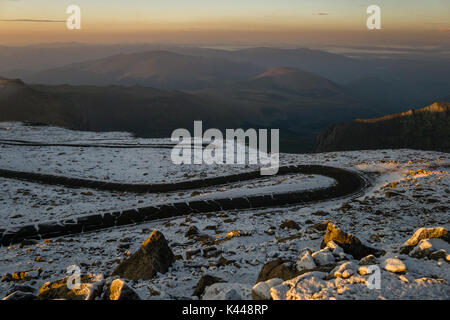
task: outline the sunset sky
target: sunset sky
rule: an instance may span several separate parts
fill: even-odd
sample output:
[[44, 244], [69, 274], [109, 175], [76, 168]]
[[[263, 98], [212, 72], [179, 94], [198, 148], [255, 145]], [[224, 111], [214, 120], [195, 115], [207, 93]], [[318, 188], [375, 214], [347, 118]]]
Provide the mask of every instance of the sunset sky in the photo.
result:
[[[60, 41], [65, 42], [77, 41], [88, 42], [116, 42], [125, 41], [134, 42], [169, 41], [177, 42], [264, 41], [294, 42], [299, 41], [363, 41], [369, 37], [375, 37], [380, 40], [393, 41], [429, 41], [450, 38], [450, 0], [444, 0], [288, 0], [229, 0], [225, 1], [211, 0], [76, 0], [67, 1], [56, 0], [0, 0], [0, 44], [19, 44]], [[366, 8], [372, 4], [380, 5], [382, 12], [382, 28], [376, 36], [366, 29]], [[80, 6], [82, 15], [82, 31], [68, 31], [64, 22], [67, 18], [66, 9], [71, 3]]]

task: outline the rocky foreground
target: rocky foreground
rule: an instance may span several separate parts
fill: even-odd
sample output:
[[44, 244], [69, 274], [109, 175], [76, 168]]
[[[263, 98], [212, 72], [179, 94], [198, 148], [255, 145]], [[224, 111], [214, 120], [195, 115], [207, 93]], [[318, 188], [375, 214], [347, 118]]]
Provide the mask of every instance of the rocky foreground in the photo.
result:
[[[412, 259], [436, 261], [437, 266], [448, 269], [450, 261], [450, 232], [442, 227], [418, 229], [408, 240], [399, 247], [400, 256], [391, 254], [364, 244], [356, 237], [339, 229], [330, 220], [310, 227], [319, 231], [326, 230], [320, 250], [303, 248], [296, 261], [277, 259], [264, 264], [251, 291], [251, 295], [254, 300], [284, 300], [333, 299], [337, 296], [344, 296], [349, 292], [358, 292], [362, 295], [367, 294], [369, 290], [380, 290], [382, 285], [398, 290], [403, 286], [412, 291], [431, 285], [442, 294], [441, 298], [448, 299], [450, 291], [447, 279], [436, 277], [424, 277], [416, 278], [409, 274], [405, 261], [412, 265], [421, 263]], [[53, 282], [45, 282], [38, 291], [33, 286], [21, 284], [37, 276], [28, 272], [5, 274], [1, 281], [14, 283], [10, 286], [10, 293], [2, 300], [41, 300], [56, 299], [91, 300], [95, 299], [112, 300], [141, 300], [140, 296], [129, 283], [141, 280], [150, 280], [158, 273], [166, 273], [175, 260], [184, 258], [174, 255], [162, 233], [155, 229], [147, 240], [142, 243], [140, 248], [118, 265], [112, 273], [106, 277], [101, 274], [86, 274], [80, 276], [80, 286], [73, 288], [73, 277], [69, 276]], [[207, 300], [221, 299], [230, 300], [239, 300], [248, 295], [249, 287], [236, 283], [228, 283], [220, 278], [205, 274], [200, 279], [194, 289], [193, 296]], [[195, 228], [190, 227], [185, 236], [201, 241], [202, 237]], [[243, 236], [239, 231], [228, 233], [226, 239], [217, 238], [214, 242], [219, 242], [235, 236]], [[282, 227], [298, 229], [298, 224], [288, 219]], [[221, 256], [217, 261], [217, 266], [235, 263]], [[203, 250], [202, 255], [218, 255], [212, 250]]]
[[[363, 192], [348, 198], [272, 209], [234, 210], [188, 215], [88, 233], [43, 240], [30, 240], [7, 247], [0, 247], [0, 298], [13, 299], [284, 299], [450, 299], [449, 232], [450, 224], [449, 207], [450, 181], [448, 172], [449, 154], [407, 150], [382, 150], [362, 152], [330, 153], [311, 155], [282, 155], [282, 164], [319, 163], [356, 170], [369, 181], [370, 187]], [[74, 265], [80, 268], [81, 287], [69, 289], [74, 282], [74, 276], [67, 269]], [[71, 194], [60, 193], [61, 200], [71, 198]], [[91, 200], [99, 196], [96, 191], [92, 191]], [[9, 195], [2, 195], [3, 201], [8, 200]]]

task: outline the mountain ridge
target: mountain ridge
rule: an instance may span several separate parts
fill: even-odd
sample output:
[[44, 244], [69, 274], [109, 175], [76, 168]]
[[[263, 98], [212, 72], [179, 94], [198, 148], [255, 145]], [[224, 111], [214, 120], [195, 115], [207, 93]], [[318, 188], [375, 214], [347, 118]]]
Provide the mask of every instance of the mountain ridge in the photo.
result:
[[347, 151], [354, 150], [393, 149], [406, 148], [450, 152], [450, 102], [436, 102], [428, 106], [418, 109], [412, 109], [408, 111], [371, 119], [357, 119], [351, 122], [344, 123], [340, 123], [330, 126], [319, 134], [314, 152]]

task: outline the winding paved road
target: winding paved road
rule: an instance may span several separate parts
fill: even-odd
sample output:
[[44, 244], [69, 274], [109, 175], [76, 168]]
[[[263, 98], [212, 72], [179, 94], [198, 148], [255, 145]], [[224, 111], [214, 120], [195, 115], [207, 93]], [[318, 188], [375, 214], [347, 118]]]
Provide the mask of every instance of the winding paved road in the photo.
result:
[[[317, 165], [281, 166], [277, 175], [296, 174], [311, 174], [327, 176], [335, 180], [336, 184], [330, 187], [314, 190], [272, 194], [266, 195], [230, 198], [219, 198], [211, 200], [177, 201], [161, 205], [135, 208], [128, 210], [81, 216], [58, 221], [45, 222], [32, 225], [17, 226], [6, 229], [0, 228], [0, 244], [4, 246], [30, 239], [39, 240], [126, 225], [136, 224], [159, 219], [182, 216], [191, 213], [202, 213], [226, 210], [236, 210], [260, 208], [269, 208], [303, 204], [349, 196], [359, 192], [367, 187], [367, 181], [356, 172], [339, 168]], [[112, 191], [124, 191], [138, 193], [159, 193], [202, 188], [261, 178], [260, 171], [255, 171], [225, 176], [163, 184], [138, 184], [116, 183], [43, 174], [0, 169], [0, 177], [24, 180], [42, 184], [57, 185], [73, 188], [89, 188]]]
[[[367, 181], [357, 172], [339, 168], [317, 165], [280, 166], [277, 176], [292, 174], [310, 174], [326, 176], [335, 180], [336, 184], [329, 187], [313, 190], [237, 197], [233, 198], [220, 198], [190, 201], [180, 200], [156, 206], [150, 206], [90, 215], [81, 215], [75, 218], [12, 227], [8, 229], [0, 228], [0, 245], [8, 245], [30, 239], [38, 240], [139, 223], [165, 218], [182, 216], [191, 213], [202, 213], [226, 210], [238, 210], [260, 208], [269, 208], [303, 204], [345, 197], [359, 192], [367, 187]], [[16, 171], [4, 169], [0, 169], [0, 177], [23, 180], [41, 184], [62, 186], [70, 188], [88, 188], [100, 190], [139, 193], [164, 193], [185, 190], [196, 190], [208, 187], [223, 185], [261, 178], [260, 170], [224, 176], [162, 184], [136, 184], [100, 181], [38, 173]], [[102, 144], [48, 143], [20, 140], [8, 140], [0, 139], [0, 144], [6, 145], [47, 147], [51, 146], [74, 147], [119, 148], [170, 148], [174, 145], [150, 144], [141, 145], [125, 144]]]

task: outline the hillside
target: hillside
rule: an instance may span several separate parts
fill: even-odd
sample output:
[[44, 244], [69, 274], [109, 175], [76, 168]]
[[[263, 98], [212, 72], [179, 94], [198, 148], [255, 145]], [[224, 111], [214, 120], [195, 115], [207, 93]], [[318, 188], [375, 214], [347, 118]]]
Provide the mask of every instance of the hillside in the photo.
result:
[[19, 80], [12, 80], [2, 79], [0, 83], [0, 121], [24, 121], [37, 122], [81, 130], [106, 131], [127, 131], [142, 135], [156, 137], [168, 137], [177, 128], [192, 128], [194, 120], [200, 119], [204, 121], [205, 125], [222, 128], [239, 125], [232, 106], [224, 106], [217, 102], [178, 91], [169, 91], [137, 86], [130, 87], [118, 86], [99, 87], [93, 86], [63, 86], [28, 85]]
[[433, 150], [450, 152], [450, 102], [437, 102], [429, 106], [423, 108], [372, 119], [360, 119], [347, 123], [335, 124], [324, 131], [319, 135], [316, 148], [316, 152], [374, 149], [401, 148], [407, 148], [427, 150]]
[[33, 89], [18, 79], [13, 80], [9, 79], [0, 78], [0, 121], [26, 121], [39, 122], [61, 126], [71, 126], [74, 120], [72, 114], [68, 113], [60, 102], [43, 92]]

